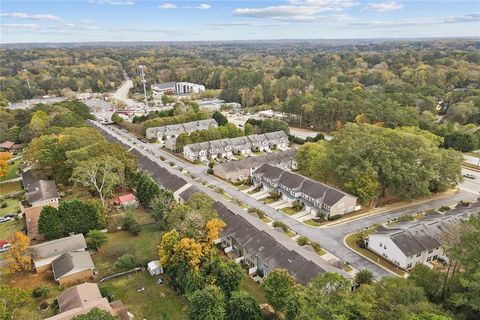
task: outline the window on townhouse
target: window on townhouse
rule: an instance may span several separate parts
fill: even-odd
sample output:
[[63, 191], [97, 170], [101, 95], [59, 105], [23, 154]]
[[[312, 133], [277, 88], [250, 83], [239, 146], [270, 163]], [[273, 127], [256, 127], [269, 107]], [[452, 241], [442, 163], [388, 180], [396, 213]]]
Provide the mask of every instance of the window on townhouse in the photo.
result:
[[412, 267], [412, 263], [409, 263], [406, 268], [408, 269]]
[[426, 261], [429, 262], [432, 260], [432, 257], [428, 257]]
[[418, 257], [422, 256], [421, 255], [421, 253], [419, 253], [415, 256]]
[[429, 250], [428, 253], [433, 253], [433, 250]]

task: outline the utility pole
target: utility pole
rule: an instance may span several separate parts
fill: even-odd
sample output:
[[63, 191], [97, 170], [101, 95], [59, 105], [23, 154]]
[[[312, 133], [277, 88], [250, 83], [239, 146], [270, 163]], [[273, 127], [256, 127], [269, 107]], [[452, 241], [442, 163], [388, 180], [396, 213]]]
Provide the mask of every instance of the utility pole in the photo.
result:
[[31, 88], [28, 76], [28, 71], [26, 67], [27, 66], [23, 66], [23, 69], [26, 75], [27, 84], [29, 89], [30, 91], [31, 89]]
[[141, 81], [143, 85], [144, 94], [145, 106], [145, 113], [148, 105], [147, 102], [146, 85], [146, 83], [144, 71], [144, 65], [139, 65], [139, 67], [141, 71], [141, 76], [142, 80]]

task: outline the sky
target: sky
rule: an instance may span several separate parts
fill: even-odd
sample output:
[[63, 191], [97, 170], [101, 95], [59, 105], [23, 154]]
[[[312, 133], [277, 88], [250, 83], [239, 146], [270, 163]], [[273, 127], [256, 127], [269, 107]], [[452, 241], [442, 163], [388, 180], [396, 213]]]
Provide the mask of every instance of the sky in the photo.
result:
[[392, 38], [453, 37], [480, 37], [480, 0], [475, 0], [409, 0], [281, 0], [277, 1], [219, 0], [182, 1], [132, 0], [52, 0], [48, 1], [0, 0], [0, 43], [49, 42], [153, 41], [251, 40], [270, 39], [347, 39]]

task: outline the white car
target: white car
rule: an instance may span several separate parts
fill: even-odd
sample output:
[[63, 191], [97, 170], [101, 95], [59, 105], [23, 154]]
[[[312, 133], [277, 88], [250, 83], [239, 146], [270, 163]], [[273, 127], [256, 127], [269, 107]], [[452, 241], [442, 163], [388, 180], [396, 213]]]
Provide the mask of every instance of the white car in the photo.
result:
[[12, 217], [1, 217], [0, 219], [0, 223], [8, 222], [8, 221], [12, 220]]

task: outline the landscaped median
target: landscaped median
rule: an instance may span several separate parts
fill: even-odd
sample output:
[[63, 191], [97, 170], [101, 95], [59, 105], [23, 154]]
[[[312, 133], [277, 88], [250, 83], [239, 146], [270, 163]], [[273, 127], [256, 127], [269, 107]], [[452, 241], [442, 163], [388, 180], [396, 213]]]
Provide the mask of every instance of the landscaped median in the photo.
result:
[[408, 275], [408, 273], [402, 269], [399, 268], [389, 261], [367, 249], [368, 248], [362, 248], [359, 244], [360, 241], [369, 234], [375, 231], [375, 228], [372, 228], [347, 235], [344, 239], [344, 242], [348, 248], [354, 251], [372, 262], [389, 271], [399, 276], [404, 277]]

